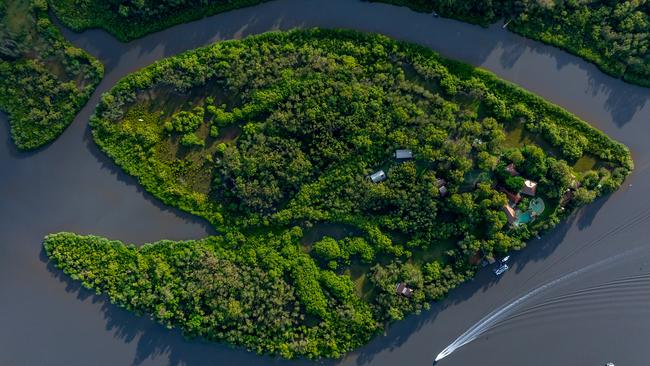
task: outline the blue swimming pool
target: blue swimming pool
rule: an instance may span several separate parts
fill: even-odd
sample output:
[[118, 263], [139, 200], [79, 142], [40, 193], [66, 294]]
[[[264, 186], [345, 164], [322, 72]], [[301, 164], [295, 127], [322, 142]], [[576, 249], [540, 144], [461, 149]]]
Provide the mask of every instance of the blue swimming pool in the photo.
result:
[[518, 209], [516, 213], [517, 215], [516, 221], [514, 223], [515, 225], [526, 224], [532, 221], [544, 211], [545, 207], [544, 201], [539, 197], [534, 199], [530, 202], [528, 210], [522, 212]]

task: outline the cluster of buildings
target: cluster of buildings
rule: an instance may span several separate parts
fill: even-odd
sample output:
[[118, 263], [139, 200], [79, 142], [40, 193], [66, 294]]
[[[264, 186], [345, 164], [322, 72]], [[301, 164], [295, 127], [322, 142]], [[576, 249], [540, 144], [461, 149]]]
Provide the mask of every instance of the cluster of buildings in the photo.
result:
[[[515, 193], [502, 186], [498, 186], [497, 189], [506, 195], [508, 199], [508, 203], [502, 206], [510, 225], [514, 225], [517, 221], [517, 215], [516, 206], [521, 200], [523, 195], [535, 197], [537, 192], [537, 182], [528, 179], [524, 179], [524, 184], [520, 191]], [[395, 289], [395, 294], [408, 298], [412, 297], [414, 290], [410, 288], [404, 283], [397, 283]], [[397, 149], [394, 154], [395, 159], [402, 161], [412, 159], [413, 155], [412, 151], [407, 149]], [[380, 183], [388, 178], [384, 170], [379, 170], [368, 176], [373, 183]], [[448, 192], [445, 179], [437, 179], [435, 183], [439, 191], [440, 196], [444, 197]], [[516, 169], [515, 165], [511, 163], [504, 169], [512, 176], [520, 176], [520, 174]]]
[[[517, 220], [517, 216], [515, 208], [521, 199], [522, 194], [534, 197], [536, 196], [537, 183], [529, 179], [525, 179], [524, 184], [520, 192], [514, 193], [508, 190], [504, 187], [498, 187], [499, 190], [507, 196], [508, 202], [503, 206], [503, 210], [505, 213], [509, 224], [513, 225]], [[512, 163], [504, 169], [512, 176], [519, 176], [520, 174]]]

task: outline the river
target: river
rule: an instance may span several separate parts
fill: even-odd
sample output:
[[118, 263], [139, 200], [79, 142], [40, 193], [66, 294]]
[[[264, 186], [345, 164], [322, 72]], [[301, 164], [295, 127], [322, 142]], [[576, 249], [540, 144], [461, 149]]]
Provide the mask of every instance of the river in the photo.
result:
[[282, 361], [220, 344], [186, 340], [179, 333], [109, 304], [105, 298], [84, 290], [49, 265], [42, 251], [42, 236], [57, 231], [92, 233], [136, 243], [164, 239], [198, 238], [212, 232], [205, 222], [161, 205], [99, 152], [88, 134], [87, 121], [100, 95], [123, 76], [161, 58], [219, 40], [237, 38], [270, 30], [300, 27], [340, 27], [375, 32], [428, 46], [444, 55], [482, 67], [568, 109], [631, 148], [637, 168], [619, 191], [586, 207], [540, 240], [532, 240], [526, 249], [512, 256], [512, 269], [497, 280], [485, 269], [473, 280], [452, 291], [447, 299], [432, 306], [431, 310], [392, 325], [386, 333], [345, 358], [324, 364], [347, 365], [431, 365], [435, 356], [466, 329], [494, 309], [547, 282], [604, 259], [643, 246], [648, 248], [581, 274], [533, 298], [524, 307], [533, 307], [496, 325], [479, 338], [438, 363], [444, 365], [600, 365], [613, 360], [619, 365], [646, 365], [650, 359], [650, 279], [640, 276], [649, 272], [650, 174], [650, 90], [630, 85], [603, 74], [596, 67], [562, 51], [509, 33], [497, 25], [487, 29], [387, 5], [347, 0], [279, 0], [173, 27], [124, 45], [102, 31], [92, 30], [77, 34], [63, 28], [64, 36], [100, 59], [106, 65], [106, 76], [87, 105], [57, 142], [33, 153], [18, 153], [10, 142], [6, 116], [0, 115], [0, 347], [0, 365], [311, 365], [311, 361]]

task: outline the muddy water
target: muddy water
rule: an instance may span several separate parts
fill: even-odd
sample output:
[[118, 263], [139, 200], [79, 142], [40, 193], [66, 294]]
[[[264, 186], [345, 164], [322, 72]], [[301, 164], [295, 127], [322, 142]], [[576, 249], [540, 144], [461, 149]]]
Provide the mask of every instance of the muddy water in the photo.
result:
[[[64, 29], [65, 37], [100, 58], [106, 66], [106, 76], [89, 103], [58, 141], [34, 153], [18, 153], [10, 143], [5, 115], [0, 120], [0, 365], [236, 365], [311, 364], [305, 361], [282, 362], [218, 344], [184, 340], [181, 335], [108, 304], [104, 299], [81, 289], [48, 265], [41, 250], [41, 239], [46, 233], [64, 230], [96, 234], [137, 243], [164, 238], [175, 239], [202, 237], [211, 231], [205, 223], [159, 204], [99, 153], [87, 134], [87, 119], [100, 95], [121, 77], [163, 57], [223, 39], [237, 38], [269, 30], [302, 27], [341, 27], [382, 33], [395, 38], [420, 43], [447, 55], [490, 70], [562, 106], [631, 147], [637, 168], [620, 191], [587, 207], [544, 238], [532, 241], [527, 249], [512, 256], [513, 268], [497, 281], [488, 271], [452, 292], [446, 300], [433, 306], [432, 310], [396, 324], [364, 348], [333, 364], [350, 365], [430, 365], [438, 352], [491, 310], [550, 280], [635, 247], [649, 246], [650, 174], [648, 167], [650, 152], [650, 89], [632, 86], [602, 74], [594, 66], [561, 51], [508, 33], [498, 26], [486, 29], [386, 5], [346, 0], [280, 0], [219, 15], [169, 29], [124, 45], [102, 31], [88, 31], [78, 35]], [[620, 365], [644, 365], [650, 360], [650, 281], [641, 275], [650, 272], [647, 255], [638, 255], [595, 269], [531, 301], [530, 310], [503, 321], [479, 338], [437, 364], [442, 365], [598, 365], [611, 360]]]

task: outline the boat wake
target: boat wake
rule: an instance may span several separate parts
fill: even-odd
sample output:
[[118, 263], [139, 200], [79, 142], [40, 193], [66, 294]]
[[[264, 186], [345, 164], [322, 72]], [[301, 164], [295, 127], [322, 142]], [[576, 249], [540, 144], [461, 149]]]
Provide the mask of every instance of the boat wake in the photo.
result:
[[435, 361], [436, 362], [448, 356], [459, 348], [471, 342], [509, 315], [522, 304], [533, 297], [548, 289], [579, 275], [599, 267], [616, 261], [645, 249], [644, 247], [639, 247], [581, 268], [540, 286], [528, 292], [516, 299], [496, 309], [488, 314], [462, 334], [436, 356]]

